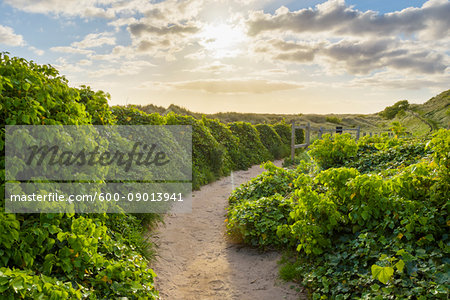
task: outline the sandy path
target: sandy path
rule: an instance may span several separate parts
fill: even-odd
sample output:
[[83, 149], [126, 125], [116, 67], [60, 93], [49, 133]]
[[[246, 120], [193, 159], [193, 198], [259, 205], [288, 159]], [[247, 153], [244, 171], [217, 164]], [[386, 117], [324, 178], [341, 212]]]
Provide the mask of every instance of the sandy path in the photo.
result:
[[[279, 253], [274, 252], [260, 253], [256, 250], [230, 243], [226, 237], [224, 221], [229, 193], [236, 187], [265, 171], [257, 165], [246, 171], [239, 171], [230, 176], [202, 187], [200, 191], [194, 192], [192, 213], [188, 214], [166, 215], [165, 220], [165, 225], [156, 230], [153, 240], [159, 246], [157, 250], [158, 255], [157, 260], [152, 266], [157, 274], [156, 283], [162, 300], [232, 299], [257, 300], [299, 299], [300, 295], [290, 288], [291, 284], [286, 284], [277, 279]], [[278, 160], [277, 165], [282, 164]]]

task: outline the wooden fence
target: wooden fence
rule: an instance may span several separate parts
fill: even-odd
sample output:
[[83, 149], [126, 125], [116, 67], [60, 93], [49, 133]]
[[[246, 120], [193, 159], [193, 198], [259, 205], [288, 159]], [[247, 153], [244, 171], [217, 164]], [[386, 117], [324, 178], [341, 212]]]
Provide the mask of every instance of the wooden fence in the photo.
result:
[[[318, 138], [321, 139], [323, 134], [328, 133], [332, 133], [341, 134], [345, 132], [355, 132], [357, 141], [360, 137], [360, 127], [354, 128], [345, 128], [338, 126], [334, 129], [327, 129], [322, 127], [316, 128], [318, 127], [311, 127], [309, 122], [305, 125], [296, 125], [296, 121], [292, 121], [291, 132], [291, 158], [294, 162], [295, 153], [295, 149], [300, 148], [306, 148], [310, 145], [311, 137], [311, 132], [318, 132]], [[295, 144], [296, 135], [295, 133], [296, 129], [304, 129], [304, 144]]]
[[[300, 148], [306, 148], [310, 145], [311, 137], [311, 132], [318, 132], [318, 138], [321, 139], [323, 134], [327, 133], [334, 134], [332, 133], [341, 134], [347, 132], [355, 132], [355, 139], [358, 140], [361, 136], [365, 136], [367, 135], [371, 136], [378, 135], [385, 133], [390, 137], [394, 136], [393, 132], [389, 130], [384, 130], [375, 132], [371, 131], [367, 132], [366, 131], [361, 133], [361, 129], [359, 126], [355, 128], [344, 128], [340, 126], [337, 126], [333, 129], [329, 129], [321, 127], [311, 127], [309, 122], [305, 124], [301, 125], [296, 125], [296, 121], [292, 121], [291, 142], [291, 158], [294, 162], [295, 153], [295, 149]], [[303, 129], [305, 138], [303, 144], [295, 144], [295, 133], [296, 129]], [[408, 132], [404, 135], [407, 137], [413, 135]]]

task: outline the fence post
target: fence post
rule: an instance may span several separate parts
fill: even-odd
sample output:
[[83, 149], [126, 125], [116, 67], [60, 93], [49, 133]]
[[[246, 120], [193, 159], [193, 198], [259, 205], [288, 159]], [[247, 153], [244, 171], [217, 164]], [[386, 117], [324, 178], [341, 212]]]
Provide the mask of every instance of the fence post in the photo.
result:
[[291, 140], [291, 157], [292, 163], [294, 163], [295, 151], [295, 120], [293, 120], [292, 123]]
[[308, 121], [306, 130], [307, 132], [305, 133], [305, 137], [306, 149], [310, 144], [310, 121], [309, 123]]
[[318, 137], [320, 139], [322, 139], [322, 135], [323, 131], [321, 126], [319, 130]]
[[356, 136], [356, 140], [359, 140], [360, 136], [360, 126], [357, 127]]

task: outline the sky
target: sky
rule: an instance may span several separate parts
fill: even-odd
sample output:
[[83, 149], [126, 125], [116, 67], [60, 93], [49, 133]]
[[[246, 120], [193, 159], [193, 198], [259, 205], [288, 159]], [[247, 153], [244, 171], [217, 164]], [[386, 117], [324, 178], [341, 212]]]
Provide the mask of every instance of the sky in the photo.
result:
[[450, 87], [450, 2], [445, 0], [418, 1], [414, 0], [331, 0], [327, 1], [301, 0], [270, 1], [266, 0], [160, 0], [156, 1], [134, 0], [3, 0], [0, 4], [0, 50], [42, 64], [52, 64], [68, 79], [71, 86], [87, 85], [111, 94], [110, 104], [152, 104], [166, 107], [175, 104], [197, 112], [210, 113], [230, 111], [264, 113], [375, 113], [400, 100], [406, 99], [411, 103], [422, 103]]

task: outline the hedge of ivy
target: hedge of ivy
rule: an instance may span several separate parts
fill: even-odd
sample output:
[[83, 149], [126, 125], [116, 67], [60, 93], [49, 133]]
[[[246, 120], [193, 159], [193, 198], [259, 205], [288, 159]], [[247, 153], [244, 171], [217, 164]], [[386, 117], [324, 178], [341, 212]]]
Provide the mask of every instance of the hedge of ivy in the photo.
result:
[[193, 188], [197, 189], [202, 185], [206, 184], [215, 180], [221, 176], [227, 174], [232, 166], [228, 163], [230, 159], [226, 150], [227, 149], [218, 143], [209, 130], [202, 122], [190, 116], [177, 115], [173, 113], [169, 113], [165, 118], [167, 125], [192, 125], [192, 166]]
[[[294, 170], [286, 170], [267, 164], [267, 171], [234, 191], [229, 200], [228, 225], [229, 233], [235, 238], [251, 245], [263, 248], [279, 248], [288, 250], [279, 272], [283, 279], [296, 281], [305, 287], [313, 299], [447, 299], [450, 291], [449, 271], [448, 198], [450, 191], [450, 131], [442, 129], [423, 145], [414, 140], [379, 137], [363, 139], [358, 144], [344, 136], [315, 141], [310, 151], [312, 158], [318, 165], [303, 162]], [[377, 158], [368, 165], [375, 147]]]
[[[155, 299], [158, 295], [153, 285], [155, 273], [147, 267], [148, 262], [144, 256], [146, 247], [141, 234], [143, 226], [133, 215], [59, 214], [4, 214], [4, 140], [5, 128], [2, 124], [1, 131], [2, 138], [1, 177], [2, 182], [0, 216], [0, 293], [4, 299], [60, 299], [65, 298], [78, 299], [85, 298], [96, 299], [128, 297]], [[59, 75], [57, 70], [47, 65], [43, 66], [1, 53], [0, 58], [0, 79], [1, 105], [3, 124], [9, 125], [19, 124], [30, 125], [114, 124], [115, 120], [107, 105], [108, 95], [101, 92], [94, 92], [85, 86], [79, 89], [69, 87], [65, 78]]]
[[259, 124], [255, 126], [259, 134], [262, 143], [269, 151], [274, 159], [279, 159], [288, 155], [289, 155], [289, 148], [286, 147], [281, 138], [278, 134], [273, 128], [273, 127], [267, 124]]
[[209, 130], [213, 136], [228, 152], [227, 161], [226, 165], [230, 167], [233, 170], [239, 170], [237, 163], [241, 154], [239, 146], [239, 140], [231, 131], [227, 126], [216, 119], [210, 119], [203, 117], [202, 122]]
[[227, 124], [232, 132], [239, 140], [239, 146], [241, 151], [241, 155], [236, 163], [239, 169], [246, 169], [251, 166], [271, 159], [272, 156], [268, 149], [263, 145], [260, 139], [258, 132], [254, 126], [249, 123], [245, 122], [235, 122]]
[[[78, 88], [69, 87], [67, 80], [55, 69], [49, 65], [39, 65], [21, 58], [11, 57], [5, 53], [0, 53], [0, 105], [2, 122], [0, 148], [2, 152], [0, 162], [1, 171], [0, 208], [0, 295], [5, 299], [59, 299], [64, 298], [115, 299], [123, 297], [142, 299], [156, 299], [158, 294], [153, 285], [155, 274], [148, 267], [148, 243], [142, 238], [143, 222], [155, 222], [161, 219], [157, 214], [109, 214], [5, 214], [4, 207], [5, 161], [4, 157], [5, 125], [79, 125], [83, 124], [106, 125], [191, 125], [193, 130], [193, 187], [197, 188], [227, 174], [232, 170], [243, 169], [281, 155], [275, 148], [272, 155], [261, 141], [260, 135], [254, 126], [248, 123], [237, 122], [228, 126], [217, 121], [208, 119], [198, 120], [188, 116], [177, 115], [172, 113], [166, 116], [145, 113], [133, 107], [108, 106], [109, 94], [82, 86]], [[261, 129], [263, 140], [279, 143], [281, 138], [265, 124]]]

